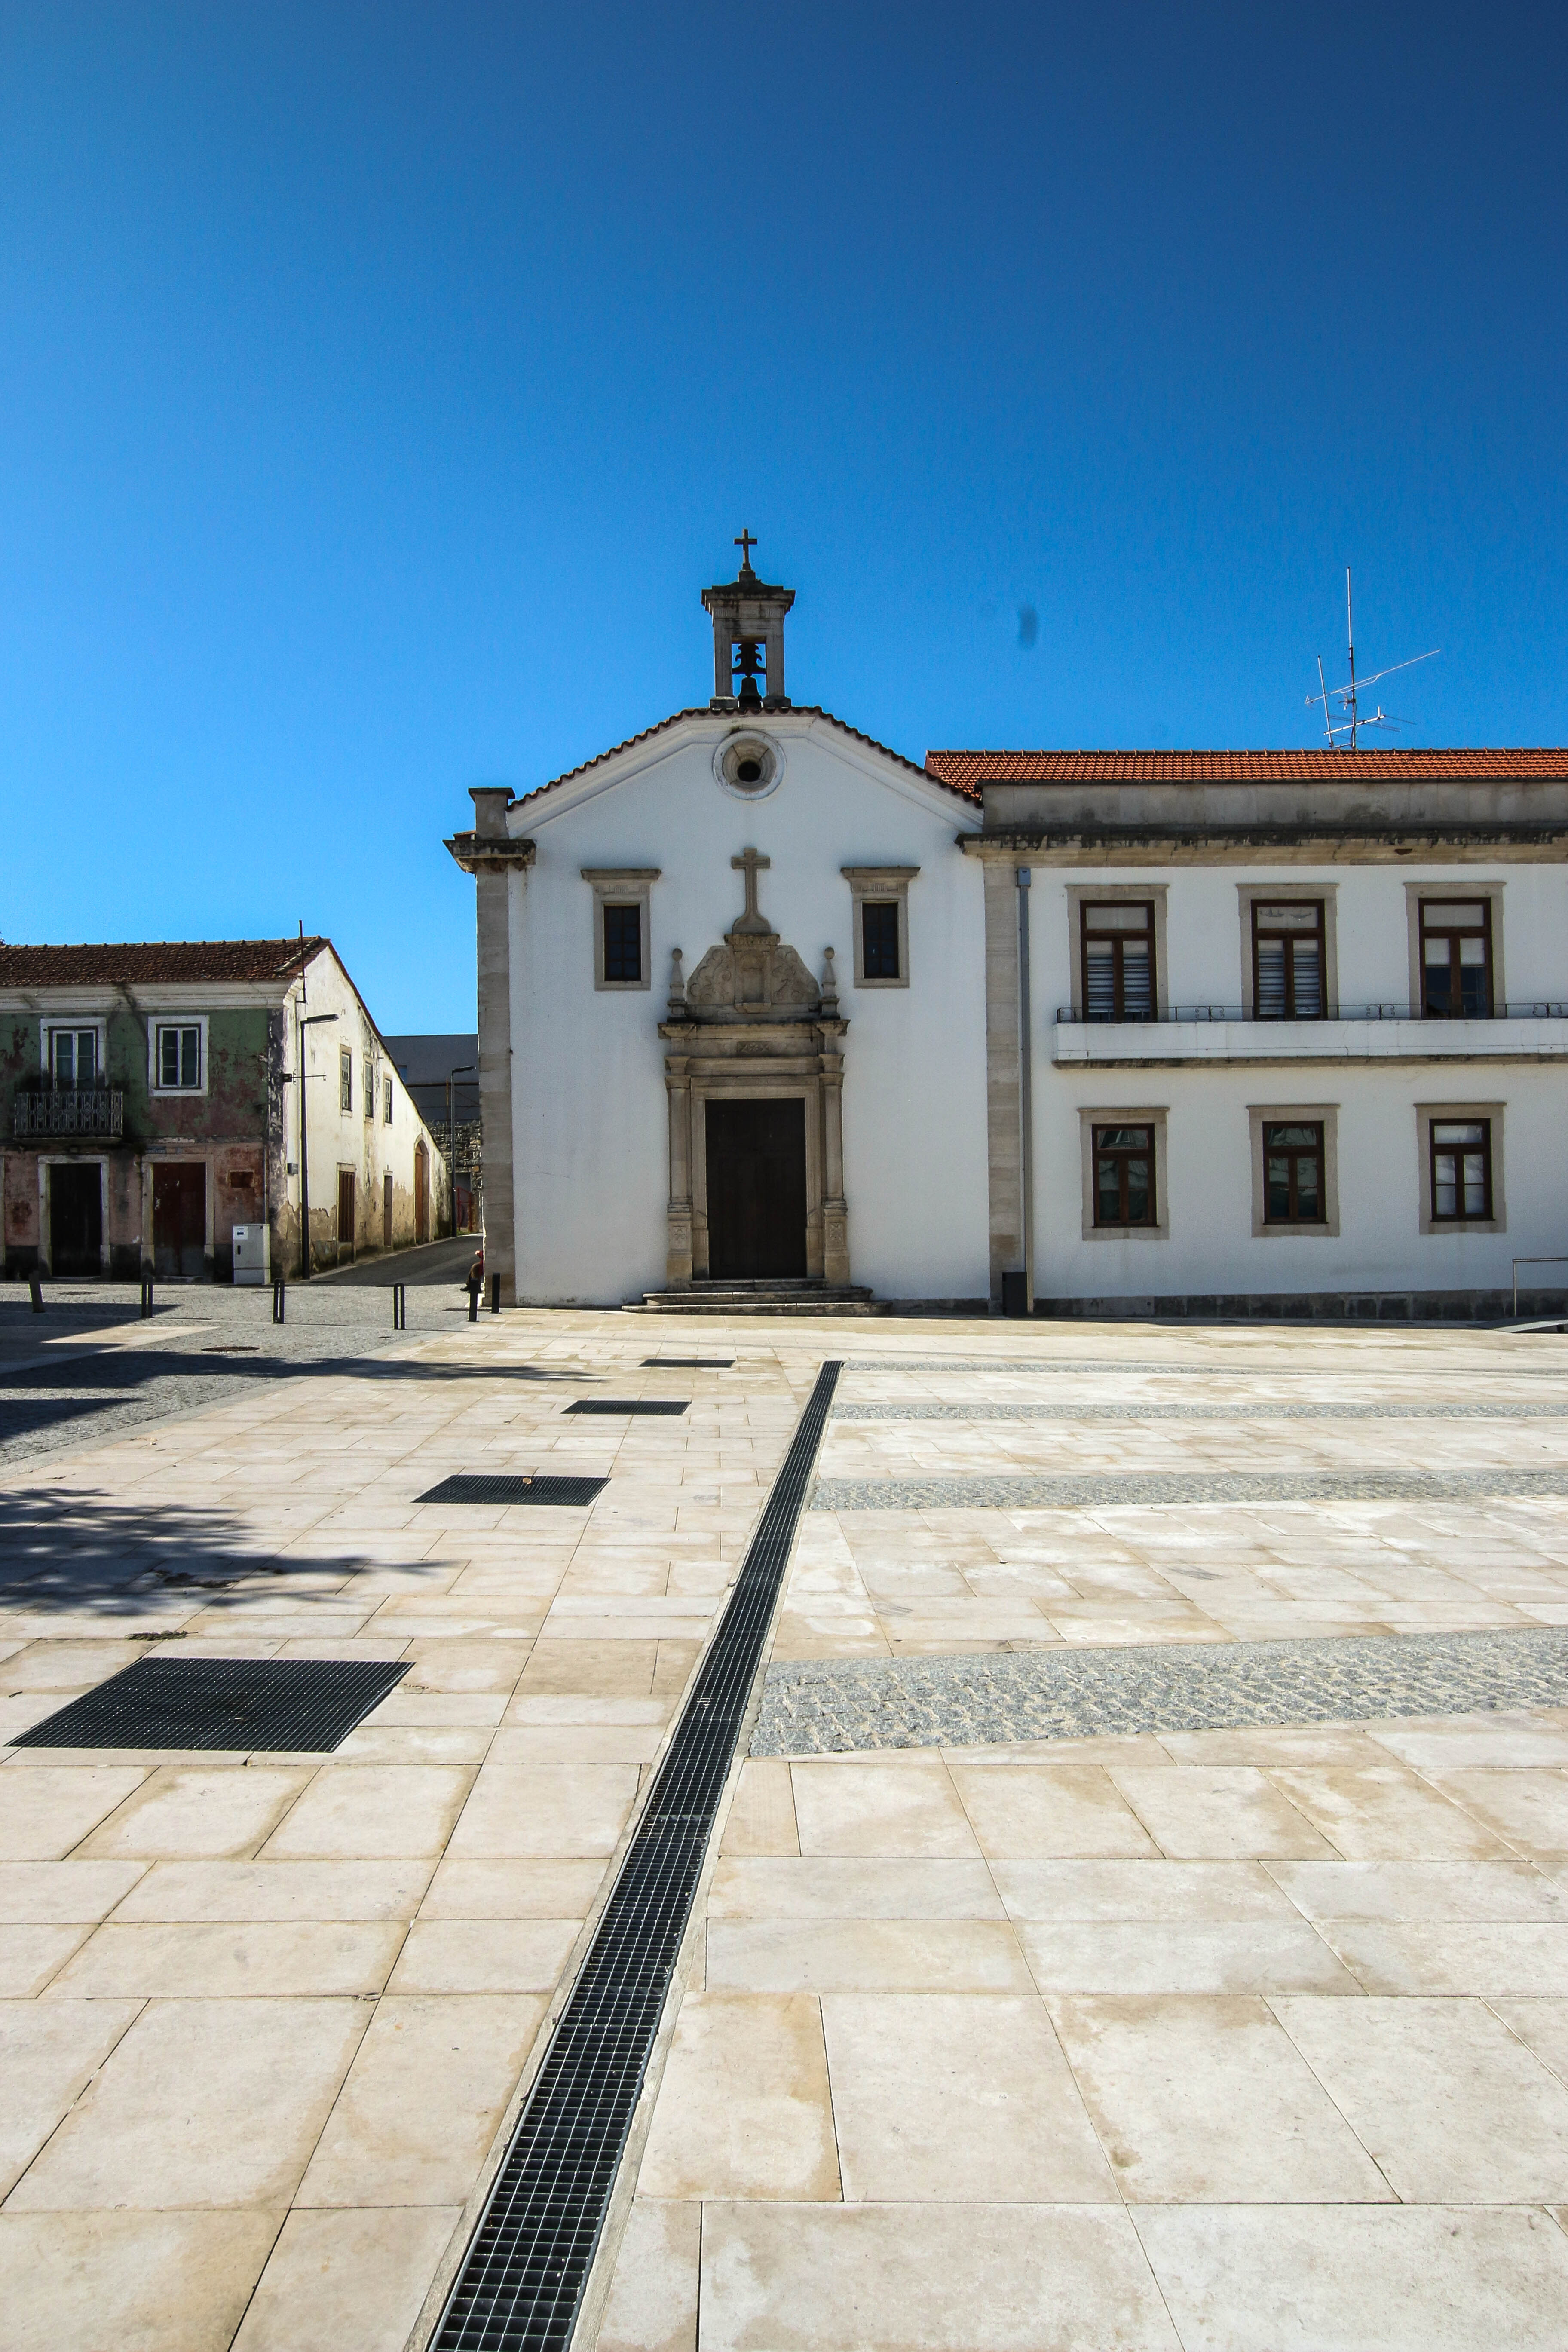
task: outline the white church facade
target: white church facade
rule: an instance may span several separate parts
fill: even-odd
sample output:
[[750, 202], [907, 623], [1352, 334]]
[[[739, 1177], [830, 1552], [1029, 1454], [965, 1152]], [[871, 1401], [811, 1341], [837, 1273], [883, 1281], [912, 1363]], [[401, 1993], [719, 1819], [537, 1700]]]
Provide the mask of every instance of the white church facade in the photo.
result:
[[921, 767], [784, 693], [784, 630], [793, 594], [757, 577], [745, 545], [739, 578], [704, 592], [715, 639], [713, 696], [535, 791], [475, 790], [476, 824], [447, 845], [476, 879], [487, 1261], [509, 1304], [718, 1306], [739, 1299], [833, 1307], [1100, 1314], [1503, 1314], [1517, 1275], [1523, 1302], [1554, 1312], [1567, 1285], [1568, 1212], [1568, 751], [930, 752]]

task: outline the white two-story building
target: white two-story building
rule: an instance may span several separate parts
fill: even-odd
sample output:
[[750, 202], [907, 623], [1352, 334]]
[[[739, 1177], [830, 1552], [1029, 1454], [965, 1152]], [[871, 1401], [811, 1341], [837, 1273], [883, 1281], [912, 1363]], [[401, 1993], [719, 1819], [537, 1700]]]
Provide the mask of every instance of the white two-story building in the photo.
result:
[[1567, 1252], [1568, 752], [1558, 751], [1124, 752], [930, 751], [918, 766], [784, 692], [784, 623], [794, 598], [746, 565], [702, 598], [714, 625], [714, 694], [565, 776], [522, 793], [476, 791], [477, 824], [447, 845], [477, 881], [488, 1263], [509, 1297], [541, 1303], [781, 1301], [1100, 1314], [1499, 1315], [1519, 1273], [1523, 1308], [1563, 1302]]

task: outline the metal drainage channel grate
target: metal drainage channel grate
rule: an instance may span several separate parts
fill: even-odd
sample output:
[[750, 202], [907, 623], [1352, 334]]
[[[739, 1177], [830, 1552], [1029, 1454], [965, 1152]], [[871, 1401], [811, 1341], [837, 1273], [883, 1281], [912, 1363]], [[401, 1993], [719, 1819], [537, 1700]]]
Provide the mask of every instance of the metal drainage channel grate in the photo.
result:
[[641, 1359], [641, 1368], [710, 1369], [731, 1369], [735, 1360], [731, 1359], [721, 1360], [664, 1356]]
[[431, 2352], [523, 2352], [568, 2346], [661, 2014], [719, 1801], [727, 1777], [841, 1365], [825, 1362], [760, 1520], [731, 1596], [689, 1698], [576, 1983], [560, 2019], [436, 2336]]
[[455, 1503], [475, 1505], [524, 1505], [585, 1506], [592, 1503], [608, 1483], [605, 1477], [489, 1475], [454, 1475], [416, 1498], [417, 1503]]
[[243, 1659], [195, 1660], [157, 1657], [140, 1661], [16, 1737], [16, 1747], [314, 1751], [332, 1750], [410, 1669], [406, 1662]]
[[565, 1409], [569, 1414], [588, 1414], [679, 1416], [688, 1410], [689, 1400], [618, 1400], [595, 1398], [576, 1400]]

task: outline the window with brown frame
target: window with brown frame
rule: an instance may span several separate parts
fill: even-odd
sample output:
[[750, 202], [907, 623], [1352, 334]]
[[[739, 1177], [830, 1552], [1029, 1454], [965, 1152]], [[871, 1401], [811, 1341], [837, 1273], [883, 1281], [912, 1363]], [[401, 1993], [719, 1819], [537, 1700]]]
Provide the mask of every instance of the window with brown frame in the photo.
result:
[[1093, 1131], [1094, 1192], [1094, 1223], [1100, 1226], [1153, 1225], [1156, 1222], [1153, 1129], [1149, 1126], [1096, 1127]]
[[1430, 1128], [1431, 1213], [1433, 1223], [1491, 1220], [1492, 1213], [1491, 1123], [1489, 1118], [1468, 1121], [1432, 1121]]
[[1324, 1014], [1324, 909], [1322, 901], [1252, 902], [1254, 1009], [1258, 1019], [1318, 1019]]
[[1424, 1017], [1487, 1018], [1492, 1013], [1492, 965], [1490, 901], [1463, 902], [1424, 900], [1420, 902], [1420, 947]]
[[642, 977], [641, 903], [624, 904], [605, 903], [603, 908], [604, 938], [604, 977], [607, 983], [639, 983]]
[[1324, 1130], [1322, 1122], [1265, 1123], [1263, 1133], [1264, 1168], [1264, 1219], [1267, 1223], [1316, 1225], [1325, 1223]]
[[350, 1048], [342, 1047], [340, 1051], [340, 1108], [343, 1113], [351, 1112], [353, 1108], [353, 1055]]
[[1152, 903], [1085, 904], [1081, 905], [1082, 988], [1084, 1018], [1089, 1021], [1146, 1021], [1154, 1018], [1155, 998], [1153, 908]]

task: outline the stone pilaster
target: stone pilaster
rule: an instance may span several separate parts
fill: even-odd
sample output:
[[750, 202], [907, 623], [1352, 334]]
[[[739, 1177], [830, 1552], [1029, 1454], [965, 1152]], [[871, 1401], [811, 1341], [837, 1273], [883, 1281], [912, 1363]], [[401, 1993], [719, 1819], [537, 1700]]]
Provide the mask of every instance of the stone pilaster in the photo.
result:
[[509, 835], [506, 818], [512, 796], [505, 788], [471, 789], [476, 809], [475, 832], [457, 835], [445, 845], [457, 862], [475, 877], [479, 1080], [487, 1278], [500, 1277], [502, 1304], [517, 1304], [514, 1110], [510, 992], [510, 876], [532, 864], [535, 844]]

